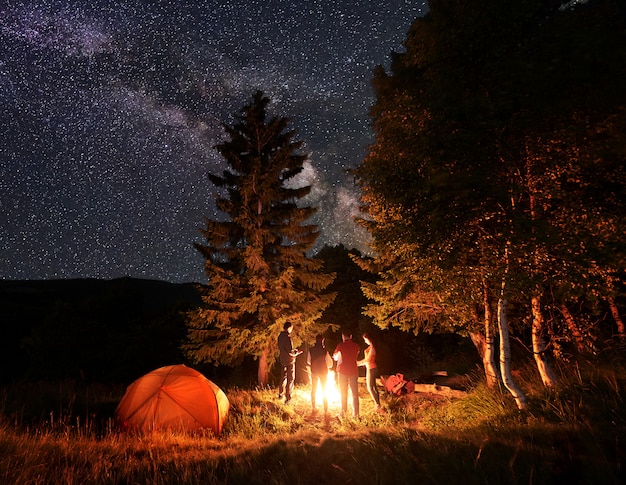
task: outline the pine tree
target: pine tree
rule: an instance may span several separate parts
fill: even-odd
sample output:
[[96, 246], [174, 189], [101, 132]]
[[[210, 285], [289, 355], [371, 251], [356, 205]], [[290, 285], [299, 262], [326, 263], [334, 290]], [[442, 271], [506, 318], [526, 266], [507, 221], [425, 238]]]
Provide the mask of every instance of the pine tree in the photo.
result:
[[269, 363], [277, 351], [275, 343], [285, 321], [292, 321], [296, 326], [294, 345], [303, 339], [310, 340], [321, 330], [316, 322], [335, 295], [324, 291], [332, 282], [335, 275], [322, 273], [322, 260], [308, 258], [306, 253], [311, 248], [319, 234], [317, 226], [305, 222], [316, 212], [314, 207], [298, 206], [297, 202], [310, 192], [310, 186], [294, 187], [293, 178], [302, 171], [306, 156], [298, 153], [302, 142], [293, 140], [296, 131], [287, 130], [289, 119], [281, 117], [268, 118], [266, 109], [270, 99], [257, 91], [251, 104], [245, 106], [232, 126], [224, 125], [228, 140], [215, 147], [230, 166], [221, 175], [209, 174], [210, 181], [225, 192], [216, 201], [217, 208], [228, 217], [220, 219], [206, 219], [206, 228], [201, 231], [207, 243], [194, 245], [205, 258], [205, 271], [209, 281], [201, 290], [203, 306], [188, 314], [188, 340], [184, 348], [194, 361], [236, 366], [248, 354], [259, 360], [259, 384], [267, 385]]

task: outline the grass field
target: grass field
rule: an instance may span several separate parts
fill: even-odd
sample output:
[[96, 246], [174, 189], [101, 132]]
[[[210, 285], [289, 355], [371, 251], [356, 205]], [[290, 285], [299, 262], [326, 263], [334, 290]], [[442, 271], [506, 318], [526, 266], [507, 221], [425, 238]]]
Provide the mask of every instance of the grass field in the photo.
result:
[[368, 394], [361, 387], [361, 418], [338, 419], [339, 403], [333, 398], [329, 415], [311, 413], [308, 386], [298, 387], [289, 406], [276, 399], [276, 389], [224, 389], [232, 407], [223, 435], [158, 433], [138, 436], [118, 432], [111, 416], [125, 389], [65, 382], [7, 386], [0, 395], [0, 484], [208, 484], [217, 483], [250, 484], [377, 483], [478, 484], [623, 483], [625, 458], [626, 414], [622, 395], [626, 378], [623, 365], [590, 363], [582, 367], [574, 366], [564, 373], [565, 385], [557, 392], [543, 389], [531, 368], [518, 374], [519, 382], [529, 396], [529, 409], [520, 413], [507, 393], [485, 389], [479, 374], [462, 378], [469, 391], [464, 398], [452, 399], [423, 392], [398, 397], [383, 395], [384, 414], [376, 413]]

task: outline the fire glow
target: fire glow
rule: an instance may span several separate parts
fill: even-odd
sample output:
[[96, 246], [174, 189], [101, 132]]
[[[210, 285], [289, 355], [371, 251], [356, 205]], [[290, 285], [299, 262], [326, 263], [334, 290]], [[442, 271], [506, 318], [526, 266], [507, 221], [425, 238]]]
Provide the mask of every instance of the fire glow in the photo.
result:
[[[340, 393], [338, 383], [336, 379], [335, 372], [331, 370], [329, 370], [327, 377], [325, 393], [328, 401], [329, 410], [332, 407], [339, 407], [341, 402]], [[323, 405], [323, 391], [322, 386], [318, 386], [316, 394], [316, 403], [319, 403]]]
[[[324, 412], [323, 403], [324, 391], [328, 402], [328, 407], [329, 413], [337, 413], [341, 408], [341, 398], [338, 384], [335, 372], [329, 369], [325, 389], [322, 389], [322, 386], [318, 386], [316, 393], [316, 410], [319, 412]], [[297, 388], [294, 391], [294, 396], [298, 401], [300, 403], [307, 403], [310, 407], [311, 401], [311, 382], [309, 378], [309, 386], [305, 387]]]

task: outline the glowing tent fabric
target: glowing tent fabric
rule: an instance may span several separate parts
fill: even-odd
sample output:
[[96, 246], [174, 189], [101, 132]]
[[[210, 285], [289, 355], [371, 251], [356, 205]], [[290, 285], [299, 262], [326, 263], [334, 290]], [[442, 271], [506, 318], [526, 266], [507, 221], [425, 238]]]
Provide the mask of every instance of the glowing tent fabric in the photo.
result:
[[228, 414], [229, 402], [223, 391], [211, 381], [197, 371], [184, 365], [173, 365], [159, 368], [134, 381], [127, 389], [115, 412], [117, 421], [123, 429], [136, 431], [169, 430], [191, 431], [211, 428], [216, 435], [220, 434]]

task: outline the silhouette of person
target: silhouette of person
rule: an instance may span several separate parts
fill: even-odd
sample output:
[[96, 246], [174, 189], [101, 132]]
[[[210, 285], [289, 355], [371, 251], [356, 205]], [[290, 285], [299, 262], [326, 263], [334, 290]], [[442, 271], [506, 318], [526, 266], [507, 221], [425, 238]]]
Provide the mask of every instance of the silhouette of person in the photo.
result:
[[292, 348], [291, 334], [293, 330], [293, 324], [290, 322], [285, 322], [283, 330], [278, 337], [278, 345], [280, 357], [281, 369], [281, 377], [279, 391], [279, 399], [285, 396], [285, 403], [289, 403], [292, 397], [295, 379], [295, 371], [296, 357], [303, 352]]
[[353, 409], [355, 418], [359, 417], [358, 377], [358, 371], [357, 360], [360, 350], [359, 345], [352, 341], [352, 333], [344, 329], [342, 333], [342, 342], [337, 345], [333, 354], [333, 358], [337, 363], [337, 373], [341, 397], [341, 413], [344, 418], [347, 414], [348, 402], [348, 390], [349, 388], [353, 399]]
[[316, 400], [318, 385], [320, 386], [324, 409], [324, 413], [328, 414], [327, 382], [327, 378], [329, 370], [333, 365], [332, 360], [325, 346], [325, 341], [322, 335], [317, 335], [315, 345], [309, 349], [307, 357], [307, 364], [309, 365], [311, 373], [311, 402], [313, 414], [316, 412]]

